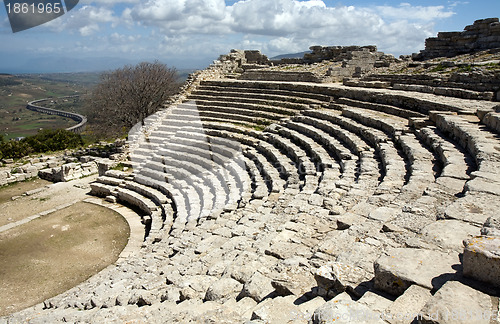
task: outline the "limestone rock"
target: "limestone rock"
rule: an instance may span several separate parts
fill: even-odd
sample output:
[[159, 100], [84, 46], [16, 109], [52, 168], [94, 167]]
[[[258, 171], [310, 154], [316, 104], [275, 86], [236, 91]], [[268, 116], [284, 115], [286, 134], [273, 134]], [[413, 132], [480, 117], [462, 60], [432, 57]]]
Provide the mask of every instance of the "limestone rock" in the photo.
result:
[[364, 305], [354, 301], [345, 293], [340, 295], [329, 301], [314, 311], [312, 317], [309, 321], [309, 324], [338, 323], [385, 323], [381, 319], [382, 315], [371, 310], [371, 309]]
[[375, 293], [371, 291], [367, 291], [357, 302], [364, 305], [368, 306], [371, 309], [379, 313], [383, 314], [385, 311], [385, 309], [389, 307], [392, 303], [392, 299], [388, 298], [386, 297], [388, 296], [382, 296], [381, 294]]
[[456, 200], [454, 203], [447, 207], [444, 214], [446, 218], [462, 220], [482, 226], [487, 219], [497, 214], [500, 209], [500, 199], [494, 198], [494, 196], [486, 194], [468, 194], [463, 198]]
[[236, 296], [242, 289], [243, 285], [237, 281], [231, 278], [221, 278], [221, 279], [213, 283], [208, 289], [205, 296], [205, 300], [210, 301], [218, 301], [223, 300], [234, 295]]
[[330, 262], [317, 270], [314, 277], [318, 285], [318, 292], [320, 296], [328, 297], [332, 297], [347, 290], [354, 293], [354, 289], [361, 283], [367, 279], [367, 273], [363, 269], [338, 262]]
[[451, 267], [459, 263], [458, 253], [445, 253], [437, 251], [421, 249], [398, 248], [389, 251], [388, 255], [381, 256], [374, 264], [375, 276], [375, 288], [397, 296], [403, 294], [406, 289], [415, 284], [431, 289], [438, 287], [454, 276], [456, 271]]
[[481, 230], [481, 235], [491, 236], [495, 236], [500, 237], [500, 217], [498, 216], [491, 216], [493, 217], [489, 217], [483, 225], [482, 229]]
[[406, 324], [412, 322], [413, 319], [417, 317], [420, 311], [432, 296], [429, 290], [418, 285], [412, 285], [385, 310], [384, 314], [387, 321], [392, 324]]
[[286, 297], [277, 297], [261, 303], [254, 311], [252, 315], [251, 320], [261, 320], [267, 323], [287, 323], [293, 319], [294, 310], [296, 309], [294, 302], [296, 298], [295, 296], [288, 296]]
[[440, 220], [430, 224], [423, 228], [421, 233], [425, 240], [433, 243], [445, 249], [449, 249], [457, 251], [461, 251], [463, 247], [462, 241], [468, 237], [472, 237], [478, 234], [479, 228], [463, 221], [453, 220]]
[[401, 209], [389, 207], [380, 207], [370, 212], [368, 217], [375, 220], [379, 220], [383, 222], [388, 222], [395, 218], [400, 212], [401, 214]]
[[272, 294], [275, 291], [271, 283], [271, 279], [270, 279], [258, 272], [255, 272], [254, 274], [246, 284], [245, 282], [241, 296], [244, 297], [250, 297], [256, 301], [261, 302], [265, 298]]
[[493, 237], [479, 236], [463, 242], [465, 246], [463, 256], [463, 269], [464, 275], [485, 282], [492, 284], [497, 287], [500, 287], [500, 237]]
[[420, 323], [437, 323], [441, 324], [454, 323], [480, 323], [488, 324], [492, 315], [492, 308], [491, 297], [487, 295], [462, 284], [456, 281], [449, 281], [439, 289], [436, 293], [426, 304], [421, 311], [421, 316]]

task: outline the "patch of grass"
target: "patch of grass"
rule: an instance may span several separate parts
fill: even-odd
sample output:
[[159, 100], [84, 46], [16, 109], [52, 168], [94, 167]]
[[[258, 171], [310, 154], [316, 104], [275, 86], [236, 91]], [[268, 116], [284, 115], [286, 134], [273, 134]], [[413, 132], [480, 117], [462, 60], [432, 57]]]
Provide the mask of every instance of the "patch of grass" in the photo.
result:
[[112, 168], [112, 170], [120, 171], [124, 171], [126, 167], [128, 169], [123, 163], [119, 163], [118, 165]]
[[438, 64], [438, 65], [430, 69], [429, 72], [442, 72], [446, 70], [446, 67], [441, 64]]

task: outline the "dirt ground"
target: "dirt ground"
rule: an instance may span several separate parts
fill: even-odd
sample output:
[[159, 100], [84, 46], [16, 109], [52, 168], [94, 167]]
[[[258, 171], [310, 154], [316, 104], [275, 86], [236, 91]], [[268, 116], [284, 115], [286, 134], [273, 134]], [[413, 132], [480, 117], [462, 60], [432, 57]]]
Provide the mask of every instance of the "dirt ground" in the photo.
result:
[[[0, 233], [0, 316], [6, 315], [41, 302], [65, 291], [82, 282], [117, 260], [118, 256], [127, 243], [130, 229], [125, 219], [119, 214], [107, 208], [80, 201], [71, 206], [46, 215], [27, 223]], [[0, 202], [0, 223], [5, 224], [53, 208], [71, 200], [80, 200], [86, 198], [87, 187], [90, 178], [73, 182], [46, 186], [46, 183], [31, 184], [21, 183], [22, 190], [14, 186], [0, 190], [0, 197], [12, 194], [16, 195], [27, 187], [31, 190], [36, 187], [44, 188], [42, 192], [13, 201]], [[7, 189], [10, 193], [3, 192]]]
[[[45, 211], [50, 210], [67, 203], [77, 200], [82, 200], [88, 197], [87, 193], [91, 190], [89, 184], [97, 177], [95, 176], [69, 182], [52, 184], [52, 183], [39, 179], [20, 183], [0, 189], [0, 226], [2, 226]], [[22, 196], [23, 192], [32, 191], [38, 189], [42, 191], [28, 196]], [[21, 197], [15, 200], [10, 199], [17, 196]]]

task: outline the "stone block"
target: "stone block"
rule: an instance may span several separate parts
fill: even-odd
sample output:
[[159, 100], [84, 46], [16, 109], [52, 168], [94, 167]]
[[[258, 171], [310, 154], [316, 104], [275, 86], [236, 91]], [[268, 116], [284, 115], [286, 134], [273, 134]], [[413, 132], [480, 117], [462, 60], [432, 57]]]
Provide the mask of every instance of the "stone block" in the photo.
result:
[[322, 305], [322, 306], [315, 310], [309, 323], [312, 324], [335, 323], [386, 323], [381, 319], [383, 315], [372, 310], [367, 306], [352, 300], [347, 293], [343, 293]]
[[492, 306], [491, 297], [483, 293], [456, 281], [449, 281], [439, 289], [433, 297], [429, 300], [420, 312], [419, 323], [433, 323], [445, 324], [466, 323], [489, 324], [491, 319], [498, 317], [498, 313], [494, 314], [492, 311]]
[[205, 296], [205, 300], [210, 301], [222, 301], [230, 297], [235, 297], [242, 289], [243, 285], [237, 281], [231, 278], [221, 278], [221, 279], [213, 283], [208, 289]]
[[293, 319], [293, 315], [297, 308], [294, 304], [296, 297], [294, 296], [288, 296], [286, 297], [278, 297], [268, 301], [262, 303], [262, 306], [258, 305], [252, 314], [251, 320], [261, 320], [267, 323], [287, 323]]
[[464, 241], [463, 266], [463, 271], [464, 275], [475, 279], [481, 281], [489, 283], [497, 287], [500, 287], [500, 237], [479, 236], [474, 238]]
[[490, 236], [495, 236], [500, 237], [500, 216], [496, 215], [488, 218], [481, 229], [481, 235]]
[[271, 283], [271, 279], [270, 279], [258, 272], [255, 272], [248, 282], [244, 286], [241, 295], [243, 297], [250, 297], [259, 303], [260, 302], [267, 297], [268, 297], [274, 292], [274, 288]]
[[384, 313], [386, 321], [392, 324], [407, 324], [417, 317], [421, 310], [432, 296], [429, 290], [418, 285], [412, 285], [399, 297], [390, 305], [386, 308]]
[[469, 223], [457, 220], [439, 220], [428, 225], [422, 229], [421, 233], [426, 241], [431, 242], [445, 249], [461, 251], [463, 247], [462, 243], [464, 239], [476, 236], [479, 232], [479, 227], [471, 225]]
[[347, 290], [351, 293], [355, 291], [355, 288], [368, 279], [368, 275], [366, 271], [360, 268], [337, 262], [331, 262], [317, 269], [314, 277], [318, 285], [318, 292], [320, 296], [332, 298], [332, 297]]
[[437, 251], [422, 249], [398, 248], [389, 251], [387, 255], [382, 256], [374, 263], [375, 277], [375, 288], [396, 296], [402, 295], [407, 288], [414, 284], [430, 289], [438, 288], [445, 282], [454, 277], [456, 272], [453, 266], [458, 265], [459, 261], [458, 253], [445, 253]]

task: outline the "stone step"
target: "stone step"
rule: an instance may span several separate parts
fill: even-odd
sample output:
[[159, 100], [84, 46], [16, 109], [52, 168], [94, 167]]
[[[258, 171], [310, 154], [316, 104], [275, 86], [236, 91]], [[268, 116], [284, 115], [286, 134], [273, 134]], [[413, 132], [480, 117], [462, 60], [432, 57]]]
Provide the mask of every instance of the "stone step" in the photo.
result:
[[269, 194], [269, 189], [259, 169], [254, 161], [250, 159], [246, 159], [245, 162], [248, 171], [251, 177], [253, 189], [252, 194], [252, 199], [266, 199]]
[[279, 134], [285, 136], [290, 139], [297, 144], [304, 148], [304, 149], [311, 158], [317, 165], [317, 169], [331, 168], [334, 167], [339, 168], [337, 161], [331, 157], [327, 150], [320, 144], [314, 139], [304, 134], [296, 129], [302, 130], [298, 124], [292, 122], [288, 122], [282, 125], [285, 126], [278, 129]]
[[362, 108], [371, 110], [385, 113], [387, 114], [396, 116], [407, 119], [411, 117], [425, 117], [425, 115], [417, 112], [412, 111], [389, 105], [380, 104], [368, 102], [347, 98], [343, 98], [341, 97], [334, 102], [340, 104], [347, 106]]
[[253, 100], [270, 100], [283, 103], [293, 103], [309, 105], [323, 105], [329, 102], [330, 98], [327, 96], [322, 96], [309, 93], [304, 93], [293, 91], [265, 89], [245, 88], [236, 87], [212, 86], [202, 85], [192, 92], [196, 95], [211, 95], [215, 93], [220, 96]]
[[239, 115], [256, 117], [261, 118], [272, 120], [278, 120], [290, 116], [294, 114], [294, 112], [288, 112], [282, 111], [276, 112], [268, 110], [266, 106], [249, 105], [245, 105], [237, 103], [229, 102], [207, 101], [203, 101], [197, 100], [197, 106], [201, 117], [206, 115], [203, 113], [216, 112], [227, 114]]
[[482, 119], [481, 117], [481, 122], [487, 126], [491, 130], [497, 133], [498, 134], [500, 134], [500, 112], [488, 112]]
[[286, 183], [287, 182], [280, 177], [280, 172], [268, 161], [266, 157], [261, 154], [255, 149], [251, 147], [245, 147], [244, 152], [245, 156], [254, 163], [258, 170], [262, 174], [262, 178], [269, 184], [270, 190], [273, 193], [277, 193], [282, 192]]
[[382, 130], [383, 131], [392, 136], [394, 136], [394, 134], [403, 132], [407, 130], [408, 123], [407, 119], [391, 115], [381, 112], [371, 111], [366, 109], [349, 107], [349, 106], [340, 105], [342, 112], [342, 116], [344, 116], [355, 120], [367, 126]]
[[345, 128], [361, 137], [375, 147], [379, 153], [384, 172], [383, 180], [378, 189], [379, 194], [386, 192], [399, 193], [400, 189], [404, 184], [407, 173], [405, 160], [396, 148], [390, 138], [382, 131], [355, 122], [349, 118], [340, 115], [340, 112], [334, 111], [328, 111], [322, 110], [320, 111], [307, 111], [307, 115], [317, 118], [322, 118]]
[[222, 87], [227, 90], [231, 90], [233, 89], [238, 92], [245, 93], [253, 92], [251, 93], [272, 94], [286, 96], [306, 98], [315, 99], [326, 103], [330, 103], [330, 96], [322, 94], [312, 92], [302, 91], [295, 89], [292, 90], [288, 89], [282, 89], [278, 87], [273, 87], [272, 83], [251, 82], [245, 81], [231, 81], [225, 80], [221, 81], [213, 80], [208, 81], [202, 81], [200, 84], [200, 88], [207, 86], [215, 86]]
[[305, 104], [289, 102], [285, 99], [281, 101], [273, 100], [266, 98], [260, 99], [250, 98], [246, 98], [238, 94], [238, 96], [223, 96], [221, 93], [216, 92], [205, 95], [195, 94], [190, 94], [189, 99], [194, 100], [198, 106], [209, 106], [230, 107], [248, 110], [259, 110], [282, 115], [292, 115], [301, 110], [308, 109], [310, 105]]
[[[434, 173], [434, 157], [432, 153], [423, 146], [414, 134], [408, 133], [406, 134], [396, 136], [395, 141], [402, 149], [409, 162], [409, 178], [402, 190], [406, 193], [413, 193], [420, 197], [427, 186], [435, 180]], [[405, 201], [408, 200], [406, 196]]]
[[268, 159], [272, 162], [279, 171], [282, 176], [287, 182], [287, 187], [298, 187], [300, 183], [300, 179], [299, 172], [297, 165], [286, 155], [280, 152], [280, 150], [271, 144], [267, 142], [260, 140], [255, 148], [258, 152], [262, 154]]
[[205, 121], [214, 121], [226, 123], [232, 123], [250, 125], [266, 125], [270, 123], [270, 120], [266, 118], [257, 117], [242, 115], [235, 113], [227, 113], [212, 111], [199, 111], [199, 115], [195, 117], [186, 117], [183, 111], [179, 111], [169, 116], [177, 121], [184, 121], [185, 125], [189, 125], [190, 121], [195, 120], [199, 120], [201, 124]]
[[468, 180], [470, 179], [470, 173], [477, 168], [473, 159], [469, 153], [468, 153], [454, 141], [446, 136], [434, 126], [430, 126], [421, 129], [420, 131], [416, 133], [418, 137], [422, 139], [425, 143], [435, 151], [441, 162], [442, 168], [439, 176], [444, 177], [451, 177], [459, 179]]
[[300, 174], [309, 175], [314, 175], [317, 173], [317, 169], [316, 165], [312, 162], [307, 153], [301, 146], [295, 144], [289, 139], [285, 137], [280, 134], [281, 127], [277, 125], [273, 125], [273, 128], [268, 128], [267, 132], [269, 137], [268, 141], [278, 148], [284, 152], [298, 165], [298, 169]]
[[481, 100], [492, 101], [495, 97], [495, 93], [490, 91], [478, 91], [448, 87], [435, 87], [427, 85], [409, 84], [404, 84], [396, 83], [393, 85], [393, 89], [397, 90], [412, 91], [426, 93], [431, 93], [437, 95], [466, 99]]

